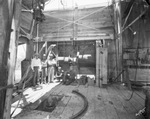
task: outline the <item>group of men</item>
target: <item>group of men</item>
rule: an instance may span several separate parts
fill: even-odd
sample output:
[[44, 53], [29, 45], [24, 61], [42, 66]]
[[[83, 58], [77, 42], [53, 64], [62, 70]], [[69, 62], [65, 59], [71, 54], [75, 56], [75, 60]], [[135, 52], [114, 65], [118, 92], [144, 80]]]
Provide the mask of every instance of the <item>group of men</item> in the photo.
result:
[[56, 63], [56, 56], [55, 58], [54, 54], [50, 53], [49, 54], [47, 57], [44, 53], [42, 61], [41, 59], [40, 59], [38, 54], [35, 54], [32, 60], [31, 61], [31, 67], [33, 71], [34, 75], [33, 80], [33, 86], [35, 86], [41, 83], [52, 83], [54, 78], [54, 74]]

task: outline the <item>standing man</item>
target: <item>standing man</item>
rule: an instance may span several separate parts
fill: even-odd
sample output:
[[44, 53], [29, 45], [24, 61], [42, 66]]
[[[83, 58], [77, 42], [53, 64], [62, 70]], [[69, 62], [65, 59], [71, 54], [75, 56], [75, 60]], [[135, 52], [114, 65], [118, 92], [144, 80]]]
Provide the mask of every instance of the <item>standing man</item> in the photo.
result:
[[48, 74], [47, 73], [48, 77], [48, 83], [52, 83], [53, 82], [55, 69], [56, 64], [56, 60], [55, 56], [51, 53], [49, 53], [47, 60], [47, 66], [48, 70], [47, 68]]
[[40, 82], [45, 83], [46, 83], [47, 71], [47, 63], [46, 54], [43, 54], [42, 67], [42, 79], [41, 77], [42, 81]]
[[31, 67], [34, 73], [33, 84], [33, 86], [36, 86], [39, 82], [40, 77], [40, 73], [39, 73], [41, 70], [41, 61], [38, 55], [39, 54], [35, 54], [32, 60], [31, 61]]

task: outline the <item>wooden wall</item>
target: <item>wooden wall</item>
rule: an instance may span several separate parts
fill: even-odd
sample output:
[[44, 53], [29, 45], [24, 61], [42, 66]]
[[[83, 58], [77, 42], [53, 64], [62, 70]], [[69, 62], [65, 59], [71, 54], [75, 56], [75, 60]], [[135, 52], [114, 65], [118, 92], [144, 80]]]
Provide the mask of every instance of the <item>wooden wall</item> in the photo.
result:
[[43, 38], [43, 40], [39, 42], [47, 41], [58, 44], [58, 49], [59, 55], [64, 56], [70, 56], [68, 55], [76, 56], [77, 50], [79, 50], [81, 54], [85, 54], [88, 53], [93, 54], [91, 55], [93, 56], [86, 60], [79, 60], [79, 64], [81, 73], [90, 73], [95, 74], [96, 58], [96, 48], [95, 44], [96, 40], [103, 40], [105, 41], [105, 45], [108, 49], [108, 70], [108, 75], [113, 74], [115, 70], [116, 64], [115, 58], [116, 52], [115, 54], [114, 35], [113, 8], [112, 6], [108, 6], [106, 7], [98, 7], [92, 8], [78, 9], [78, 8], [71, 10], [62, 10], [50, 11], [44, 12], [46, 19], [43, 23], [40, 24], [40, 34]]
[[[125, 26], [125, 27], [137, 18], [139, 17], [140, 18], [137, 21], [130, 26], [130, 28], [129, 28], [123, 32], [123, 62], [124, 68], [127, 68], [128, 70], [129, 75], [129, 79], [133, 81], [150, 81], [149, 75], [150, 63], [150, 55], [149, 51], [150, 47], [150, 10], [147, 5], [146, 2], [139, 0], [135, 0], [133, 7], [133, 8]], [[128, 16], [125, 13], [127, 6], [130, 3], [122, 2], [122, 12], [124, 16]], [[140, 14], [145, 11], [146, 11], [145, 14], [140, 17]], [[123, 22], [125, 19], [123, 16]], [[133, 33], [136, 32], [136, 34]]]
[[[92, 58], [88, 59], [87, 61], [85, 60], [80, 60], [80, 66], [81, 64], [84, 68], [80, 69], [84, 72], [88, 71], [89, 72], [95, 73], [95, 51], [96, 47], [93, 47], [94, 45], [89, 47], [88, 45], [89, 43], [93, 43], [95, 44], [96, 40], [103, 40], [105, 41], [105, 45], [108, 49], [108, 79], [112, 77], [116, 77], [116, 62], [117, 64], [116, 57], [116, 51], [114, 39], [114, 21], [113, 6], [111, 5], [112, 6], [102, 7], [98, 7], [79, 9], [62, 10], [48, 11], [44, 12], [46, 19], [43, 23], [40, 24], [40, 29], [39, 31], [40, 35], [40, 39], [38, 40], [39, 44], [39, 49], [40, 49], [45, 41], [46, 41], [50, 42], [48, 44], [60, 42], [58, 49], [59, 54], [63, 56], [68, 56], [70, 55], [75, 56], [76, 54], [76, 50], [80, 48], [80, 50], [85, 49], [86, 46], [88, 50], [85, 51], [92, 53]], [[30, 28], [32, 19], [32, 14], [28, 12], [22, 12], [22, 15], [21, 26], [25, 31], [29, 33]], [[33, 37], [37, 36], [36, 35], [36, 30], [34, 26], [34, 28]], [[89, 69], [85, 68], [85, 67], [92, 67], [92, 69]], [[23, 0], [23, 4], [26, 5], [24, 2]], [[44, 52], [43, 50], [42, 55]]]
[[62, 10], [50, 11], [44, 12], [46, 19], [40, 26], [40, 31], [41, 35], [39, 35], [44, 37], [43, 41], [69, 41], [74, 39], [77, 40], [88, 40], [107, 39], [113, 39], [113, 28], [112, 13], [112, 9], [109, 5], [109, 7], [98, 7], [94, 8], [78, 9], [78, 8], [71, 10]]

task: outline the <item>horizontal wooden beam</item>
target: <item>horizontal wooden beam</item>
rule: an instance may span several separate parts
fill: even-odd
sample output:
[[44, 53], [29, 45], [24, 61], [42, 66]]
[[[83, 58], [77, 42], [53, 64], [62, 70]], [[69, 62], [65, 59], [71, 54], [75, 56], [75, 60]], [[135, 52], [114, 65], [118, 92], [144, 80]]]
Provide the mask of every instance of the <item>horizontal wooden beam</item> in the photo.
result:
[[[108, 26], [106, 27], [101, 27], [97, 29], [99, 30], [88, 29], [84, 27], [78, 27], [77, 31], [80, 32], [107, 32], [111, 31], [109, 32], [113, 31], [114, 27], [115, 26]], [[72, 27], [71, 29], [67, 28], [59, 30], [55, 29], [56, 30], [52, 29], [45, 29], [47, 30], [40, 28], [40, 33], [45, 33], [43, 32], [48, 33], [62, 33], [69, 32], [73, 31]]]
[[[97, 36], [106, 35], [113, 34], [113, 31], [112, 33], [108, 33], [104, 32], [106, 33], [97, 32], [93, 33], [95, 32], [87, 33], [82, 32], [78, 32], [75, 34], [79, 37], [85, 36], [88, 37], [93, 36]], [[55, 38], [60, 37], [72, 37], [73, 36], [73, 32], [70, 32], [66, 33], [59, 33], [45, 34], [41, 34], [46, 37], [46, 36], [50, 37], [54, 37], [52, 38], [57, 37]]]
[[[109, 35], [103, 36], [105, 35], [99, 36], [95, 36], [91, 37], [93, 36], [89, 37], [88, 36], [86, 37], [87, 36], [81, 37], [79, 37], [74, 40], [80, 41], [83, 40], [81, 41], [86, 40], [94, 40], [107, 39], [114, 39], [114, 37], [111, 33], [111, 35]], [[53, 37], [47, 37], [49, 36], [45, 37], [44, 36], [43, 40], [39, 40], [38, 42], [49, 41], [73, 41], [73, 39], [69, 37], [58, 37], [60, 38], [56, 37], [55, 38]]]

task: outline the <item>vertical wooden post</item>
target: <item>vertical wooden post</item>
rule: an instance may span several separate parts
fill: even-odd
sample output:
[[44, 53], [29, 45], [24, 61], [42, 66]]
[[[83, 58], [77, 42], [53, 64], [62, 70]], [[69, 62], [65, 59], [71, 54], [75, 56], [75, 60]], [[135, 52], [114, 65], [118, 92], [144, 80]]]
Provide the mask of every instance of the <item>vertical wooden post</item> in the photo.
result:
[[[10, 0], [2, 0], [4, 1], [0, 1], [0, 78], [1, 76], [0, 81], [0, 86], [2, 87], [7, 86], [8, 78], [8, 64], [7, 60], [8, 62], [9, 53], [8, 49], [9, 49], [10, 38], [11, 28], [12, 16], [13, 0], [12, 1]], [[3, 119], [4, 108], [6, 96], [6, 90], [1, 90], [0, 93], [0, 119]]]
[[96, 86], [100, 87], [100, 78], [99, 74], [100, 76], [100, 70], [99, 72], [100, 68], [100, 64], [99, 53], [99, 41], [96, 41]]
[[[9, 51], [8, 64], [8, 78], [7, 85], [11, 85], [12, 83], [12, 86], [14, 82], [15, 68], [17, 56], [17, 48], [19, 36], [19, 27], [20, 23], [21, 7], [21, 0], [17, 0], [13, 1], [10, 2], [12, 2], [11, 4], [13, 5], [12, 9], [9, 10], [13, 11], [12, 23], [10, 29], [11, 27], [12, 31], [10, 37]], [[13, 102], [11, 101], [12, 97], [13, 90], [14, 89], [10, 88], [6, 90], [5, 104], [3, 118], [4, 119], [10, 119], [11, 103]]]
[[101, 81], [100, 79], [102, 85], [103, 84], [107, 84], [107, 74], [108, 76], [107, 72], [107, 68], [108, 70], [107, 65], [108, 62], [107, 61], [108, 53], [107, 48], [100, 48], [99, 52], [100, 62], [100, 77]]
[[[118, 14], [118, 34], [120, 34], [118, 38], [119, 38], [119, 47], [118, 45], [119, 49], [119, 71], [121, 72], [123, 69], [122, 65], [123, 67], [123, 60], [122, 62], [123, 58], [123, 53], [122, 49], [123, 51], [122, 37], [122, 21], [121, 8], [121, 0], [119, 0], [118, 5], [118, 10], [117, 8]], [[122, 77], [122, 73], [121, 75], [120, 79], [121, 83], [123, 81]]]

